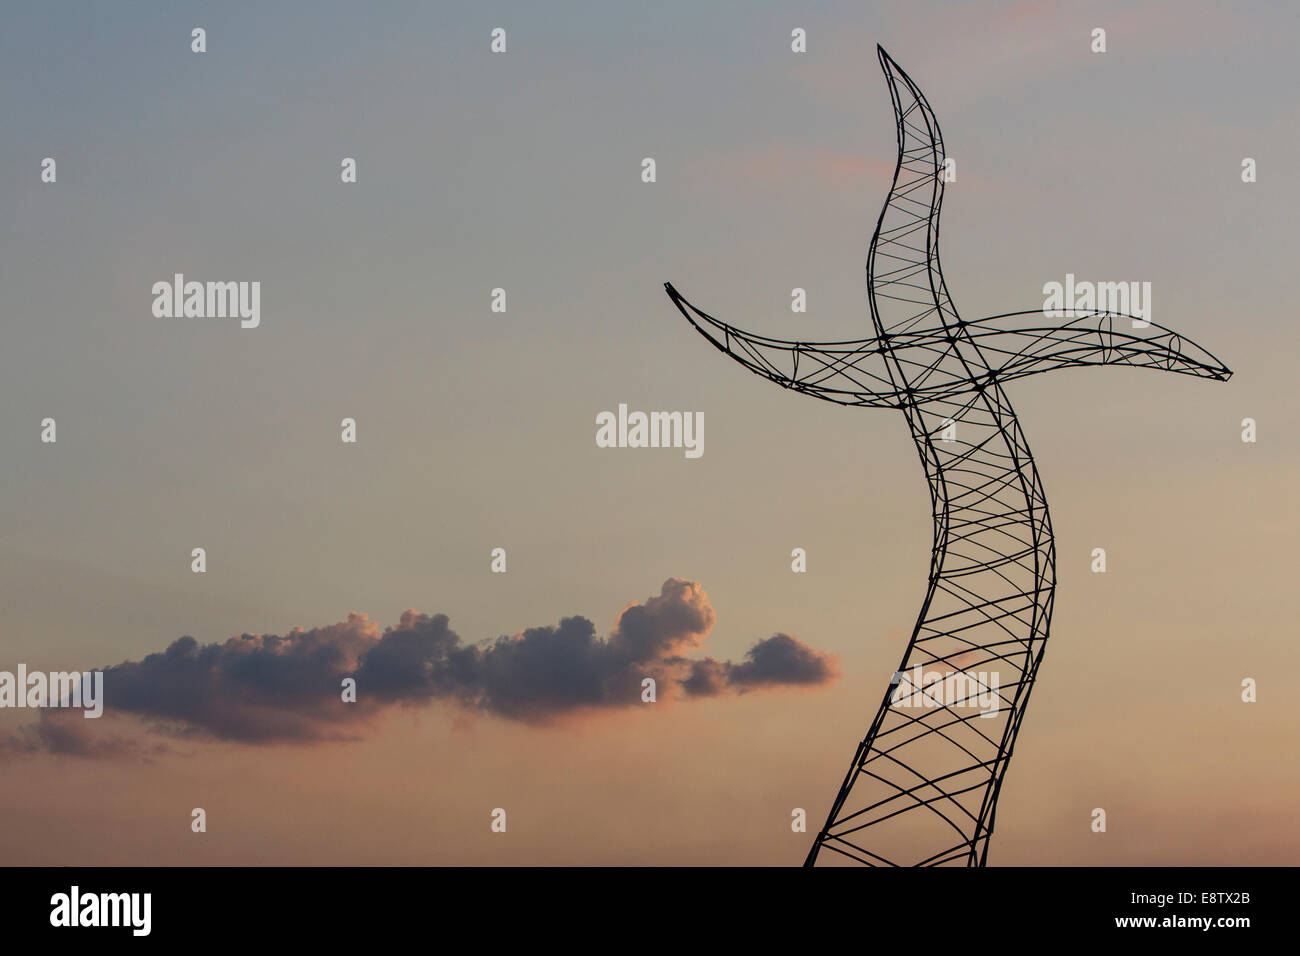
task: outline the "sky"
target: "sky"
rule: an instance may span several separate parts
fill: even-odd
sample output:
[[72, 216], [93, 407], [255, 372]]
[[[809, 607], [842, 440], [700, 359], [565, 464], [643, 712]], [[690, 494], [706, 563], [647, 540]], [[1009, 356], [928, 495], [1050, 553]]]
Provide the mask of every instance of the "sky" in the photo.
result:
[[[1045, 282], [1084, 279], [1152, 282], [1152, 320], [1186, 335], [1234, 369], [1228, 384], [1119, 368], [1068, 370], [1008, 384], [1052, 507], [1059, 571], [1052, 637], [1000, 799], [991, 865], [1296, 864], [1298, 667], [1290, 625], [1297, 539], [1294, 264], [1298, 9], [1282, 4], [665, 3], [133, 4], [14, 8], [0, 13], [0, 286], [4, 299], [0, 372], [0, 669], [90, 669], [130, 662], [131, 692], [95, 726], [40, 737], [28, 711], [0, 711], [2, 762], [0, 861], [9, 864], [798, 864], [812, 836], [790, 830], [794, 807], [817, 829], [904, 648], [923, 595], [932, 533], [927, 489], [901, 414], [805, 401], [742, 371], [696, 335], [663, 293], [665, 280], [717, 317], [762, 334], [822, 341], [871, 335], [862, 264], [896, 158], [890, 98], [874, 52], [880, 42], [928, 95], [957, 170], [943, 209], [943, 270], [956, 307], [970, 317], [1041, 308]], [[346, 714], [268, 690], [264, 708], [240, 709], [177, 663], [191, 647], [219, 657], [280, 646], [344, 656], [383, 640], [391, 665]], [[154, 317], [151, 286], [173, 277], [261, 281], [261, 323]], [[619, 407], [702, 412], [705, 452], [596, 447], [596, 415]], [[628, 662], [653, 664], [663, 691], [652, 705], [625, 688]], [[527, 658], [528, 636], [565, 654]], [[357, 159], [357, 183], [340, 182], [342, 158]], [[807, 313], [790, 312], [792, 288], [807, 289]], [[356, 419], [357, 443], [339, 441], [343, 417]], [[1108, 552], [1107, 573], [1089, 571], [1094, 547]], [[192, 28], [206, 29], [207, 52], [190, 52]], [[1258, 681], [1258, 702], [1241, 702], [1242, 679]], [[507, 30], [507, 52], [489, 51], [494, 27]], [[790, 51], [793, 28], [807, 30], [807, 53]], [[43, 418], [57, 420], [57, 442], [40, 442]], [[57, 160], [57, 182], [41, 182], [42, 158]], [[1257, 160], [1258, 181], [1242, 183], [1242, 158]], [[806, 549], [807, 573], [791, 573], [793, 548]], [[1107, 809], [1107, 833], [1090, 830], [1095, 807]], [[505, 548], [508, 571], [491, 572], [492, 549]], [[1107, 52], [1091, 52], [1094, 27], [1107, 30]], [[206, 809], [207, 832], [190, 831], [194, 807]], [[491, 311], [492, 289], [506, 289], [507, 312]]]

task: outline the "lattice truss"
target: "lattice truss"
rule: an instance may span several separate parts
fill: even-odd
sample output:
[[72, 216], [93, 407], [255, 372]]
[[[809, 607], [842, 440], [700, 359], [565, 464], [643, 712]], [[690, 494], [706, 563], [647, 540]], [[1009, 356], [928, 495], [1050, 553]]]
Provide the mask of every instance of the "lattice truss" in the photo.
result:
[[963, 321], [952, 304], [939, 266], [938, 237], [944, 151], [939, 127], [923, 94], [887, 54], [877, 48], [895, 108], [899, 154], [893, 184], [870, 244], [867, 265], [870, 310], [876, 335], [864, 340], [817, 343], [779, 340], [742, 331], [695, 308], [669, 283], [666, 292], [692, 325], [714, 345], [755, 373], [795, 391], [843, 405], [901, 409], [908, 421], [930, 488], [934, 522], [933, 552], [925, 598], [901, 664], [891, 680], [805, 862], [809, 865], [824, 857], [873, 865], [984, 865], [998, 797], [1048, 636], [1055, 585], [1055, 552], [1046, 498], [1030, 451], [1002, 384], [1051, 369], [1091, 365], [1130, 365], [1225, 381], [1232, 373], [1213, 356], [1162, 326], [1110, 312], [1071, 313], [1067, 321], [1048, 320], [1041, 309]]

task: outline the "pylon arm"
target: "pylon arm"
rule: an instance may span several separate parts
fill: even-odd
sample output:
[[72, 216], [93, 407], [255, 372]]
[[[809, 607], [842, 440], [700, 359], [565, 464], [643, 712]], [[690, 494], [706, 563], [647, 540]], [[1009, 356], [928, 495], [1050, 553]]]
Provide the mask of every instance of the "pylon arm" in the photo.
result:
[[902, 396], [885, 375], [867, 371], [864, 365], [875, 364], [884, 369], [881, 341], [874, 339], [814, 343], [776, 339], [750, 333], [727, 324], [699, 310], [682, 297], [670, 283], [664, 283], [667, 294], [695, 329], [719, 349], [753, 372], [784, 387], [842, 405], [866, 407], [902, 408]]
[[[1054, 369], [1087, 365], [1122, 365], [1157, 369], [1221, 381], [1227, 380], [1233, 372], [1203, 348], [1165, 327], [1122, 314], [1110, 312], [1071, 313], [1066, 321], [1048, 318], [1042, 310], [995, 315], [963, 324], [967, 335], [1001, 382]], [[1039, 320], [1035, 325], [1015, 327], [1032, 315]]]

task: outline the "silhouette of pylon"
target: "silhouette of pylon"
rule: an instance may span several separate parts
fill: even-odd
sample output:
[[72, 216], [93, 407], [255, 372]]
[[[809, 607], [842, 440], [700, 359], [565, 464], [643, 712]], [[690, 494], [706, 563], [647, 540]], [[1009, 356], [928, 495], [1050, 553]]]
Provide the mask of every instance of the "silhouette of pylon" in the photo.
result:
[[666, 283], [669, 296], [699, 333], [750, 370], [787, 388], [843, 405], [900, 409], [907, 420], [929, 485], [935, 523], [928, 588], [908, 646], [804, 863], [812, 866], [823, 849], [840, 858], [871, 865], [985, 865], [1000, 791], [1046, 644], [1055, 588], [1055, 549], [1046, 499], [1030, 450], [1002, 385], [1009, 381], [1054, 369], [1090, 365], [1124, 365], [1152, 368], [1223, 381], [1232, 373], [1212, 355], [1162, 326], [1110, 311], [1068, 312], [1069, 322], [1049, 321], [1041, 308], [963, 321], [951, 301], [939, 266], [938, 243], [945, 154], [939, 127], [923, 93], [882, 48], [877, 49], [894, 105], [899, 153], [893, 183], [870, 244], [867, 265], [869, 303], [876, 336], [863, 340], [815, 343], [780, 340], [745, 332], [699, 311]]

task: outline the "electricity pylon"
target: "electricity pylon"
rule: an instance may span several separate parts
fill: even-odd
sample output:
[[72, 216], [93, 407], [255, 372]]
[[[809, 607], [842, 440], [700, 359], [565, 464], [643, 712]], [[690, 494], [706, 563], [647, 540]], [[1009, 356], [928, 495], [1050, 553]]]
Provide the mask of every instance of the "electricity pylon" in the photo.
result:
[[997, 802], [1047, 640], [1055, 586], [1055, 550], [1046, 499], [1033, 458], [1003, 386], [1011, 380], [1063, 367], [1126, 364], [1224, 381], [1232, 372], [1209, 353], [1162, 326], [1110, 311], [1067, 312], [1070, 321], [1049, 321], [1042, 308], [964, 321], [951, 302], [939, 265], [938, 243], [945, 154], [939, 127], [924, 95], [882, 48], [877, 48], [895, 109], [899, 153], [893, 183], [870, 244], [867, 265], [870, 310], [876, 336], [863, 340], [815, 343], [774, 339], [745, 332], [699, 311], [666, 283], [669, 296], [699, 333], [750, 370], [787, 388], [843, 405], [900, 409], [907, 420], [929, 484], [935, 522], [928, 588], [908, 646], [806, 859], [811, 866], [823, 849], [867, 865], [985, 865]]

